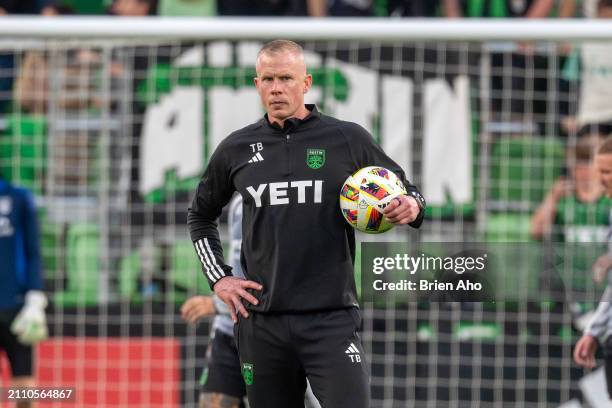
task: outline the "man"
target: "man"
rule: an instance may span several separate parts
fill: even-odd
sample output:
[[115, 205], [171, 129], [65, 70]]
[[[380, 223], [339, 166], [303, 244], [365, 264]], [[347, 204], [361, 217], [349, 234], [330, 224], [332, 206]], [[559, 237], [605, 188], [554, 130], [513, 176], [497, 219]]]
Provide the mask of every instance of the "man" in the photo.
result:
[[[408, 183], [401, 168], [384, 154], [364, 129], [353, 123], [341, 121], [319, 113], [314, 105], [304, 105], [304, 95], [312, 86], [312, 76], [307, 73], [302, 48], [293, 41], [277, 40], [264, 45], [258, 55], [254, 82], [267, 113], [262, 120], [233, 133], [222, 142], [212, 156], [198, 187], [188, 215], [191, 237], [213, 291], [229, 306], [233, 318], [242, 371], [251, 408], [302, 407], [307, 376], [317, 398], [323, 407], [366, 408], [369, 403], [369, 382], [358, 332], [361, 318], [358, 308], [353, 268], [355, 249], [354, 231], [341, 217], [338, 202], [340, 189], [347, 176], [368, 165], [384, 166], [395, 172], [405, 184], [410, 194], [398, 197], [383, 212], [394, 224], [420, 226], [424, 211], [424, 200], [415, 187]], [[224, 263], [215, 220], [235, 190], [243, 197], [243, 239], [241, 262], [247, 281], [231, 276], [231, 268]], [[322, 165], [309, 167], [307, 157], [318, 156]]]
[[[0, 349], [5, 352], [10, 363], [12, 374], [12, 386], [21, 387], [31, 387], [35, 385], [32, 367], [32, 346], [48, 336], [44, 311], [48, 301], [42, 290], [41, 265], [36, 209], [30, 193], [24, 189], [15, 187], [0, 177], [0, 278], [2, 282], [0, 286]], [[33, 406], [30, 401], [18, 401], [17, 408], [27, 408]]]
[[[603, 345], [606, 352], [605, 369], [609, 396], [612, 398], [612, 347], [610, 334], [612, 334], [612, 309], [611, 305], [612, 299], [612, 274], [609, 273], [612, 268], [612, 226], [608, 238], [610, 247], [607, 254], [602, 255], [595, 264], [593, 269], [595, 279], [601, 281], [607, 274], [608, 284], [595, 313], [581, 338], [577, 343], [574, 352], [574, 361], [580, 365], [591, 368], [595, 366], [595, 354], [598, 347], [598, 342]], [[602, 183], [608, 196], [612, 196], [612, 137], [608, 137], [598, 149], [596, 161]]]

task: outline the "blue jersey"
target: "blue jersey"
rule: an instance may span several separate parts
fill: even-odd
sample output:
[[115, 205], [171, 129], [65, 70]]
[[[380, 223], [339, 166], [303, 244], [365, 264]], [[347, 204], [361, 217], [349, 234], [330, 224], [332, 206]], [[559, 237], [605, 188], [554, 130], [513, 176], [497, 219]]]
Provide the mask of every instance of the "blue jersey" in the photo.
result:
[[19, 308], [23, 305], [25, 293], [30, 290], [42, 290], [41, 263], [36, 209], [31, 193], [24, 189], [15, 187], [0, 178], [0, 278], [2, 282], [0, 286], [0, 310]]

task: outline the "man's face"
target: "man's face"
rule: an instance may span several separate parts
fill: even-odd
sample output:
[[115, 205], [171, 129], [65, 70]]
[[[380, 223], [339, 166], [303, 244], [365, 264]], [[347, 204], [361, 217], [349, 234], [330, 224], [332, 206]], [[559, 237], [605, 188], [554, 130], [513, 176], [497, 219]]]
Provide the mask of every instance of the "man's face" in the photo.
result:
[[147, 16], [149, 12], [149, 7], [147, 1], [139, 0], [115, 0], [112, 5], [112, 10], [113, 14], [120, 16]]
[[606, 191], [606, 195], [612, 196], [612, 153], [608, 153], [604, 154], [598, 154], [596, 157], [596, 163], [599, 173], [600, 179]]
[[306, 73], [306, 68], [303, 59], [299, 54], [290, 52], [281, 52], [272, 54], [263, 54], [258, 58], [256, 66], [257, 76], [254, 80], [257, 89], [270, 121], [282, 124], [285, 119], [295, 116], [296, 112], [304, 108], [304, 95], [312, 85], [312, 76]]

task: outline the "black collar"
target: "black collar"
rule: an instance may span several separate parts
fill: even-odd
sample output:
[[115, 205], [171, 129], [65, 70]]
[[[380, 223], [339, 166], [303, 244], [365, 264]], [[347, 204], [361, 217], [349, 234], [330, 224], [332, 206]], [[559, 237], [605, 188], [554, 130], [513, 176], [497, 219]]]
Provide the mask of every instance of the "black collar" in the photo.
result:
[[264, 124], [273, 129], [279, 131], [288, 132], [292, 131], [308, 122], [312, 121], [320, 117], [320, 113], [314, 104], [305, 104], [306, 109], [311, 112], [303, 119], [299, 119], [294, 117], [286, 119], [282, 128], [277, 122], [271, 123], [268, 118], [268, 114], [266, 113], [261, 121], [261, 124]]

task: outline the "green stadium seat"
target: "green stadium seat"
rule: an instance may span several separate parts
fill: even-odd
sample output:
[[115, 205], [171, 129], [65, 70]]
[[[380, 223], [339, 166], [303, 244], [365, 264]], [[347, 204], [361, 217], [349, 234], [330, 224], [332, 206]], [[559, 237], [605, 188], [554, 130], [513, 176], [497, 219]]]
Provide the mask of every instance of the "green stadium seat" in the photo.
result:
[[40, 222], [40, 226], [41, 254], [43, 267], [44, 279], [48, 280], [53, 279], [57, 276], [58, 272], [62, 267], [65, 252], [63, 243], [64, 235], [64, 228], [62, 224], [46, 222], [42, 216], [39, 218]]
[[43, 189], [44, 175], [47, 159], [47, 122], [45, 116], [22, 114], [17, 113], [6, 117], [7, 127], [0, 136], [0, 171], [6, 178], [14, 183], [32, 190], [36, 194], [41, 194]]
[[530, 214], [518, 213], [489, 213], [487, 219], [485, 234], [486, 242], [492, 243], [495, 242], [510, 242], [514, 243], [519, 242], [529, 242], [529, 235], [530, 221], [531, 217]]
[[[180, 240], [165, 248], [155, 246], [154, 274], [153, 281], [165, 281], [165, 292], [153, 292], [154, 300], [159, 301], [168, 300], [178, 304], [183, 302], [190, 296], [194, 294], [203, 295], [208, 295], [212, 294], [207, 281], [201, 271], [201, 266], [190, 240]], [[135, 250], [120, 261], [118, 283], [118, 289], [121, 297], [132, 302], [142, 302], [144, 298], [141, 285], [142, 264], [140, 251]], [[162, 261], [166, 256], [170, 259], [167, 266]]]
[[121, 259], [119, 267], [118, 285], [119, 295], [126, 300], [138, 301], [142, 300], [139, 291], [139, 279], [141, 268], [141, 263], [140, 254], [138, 251], [134, 251]]
[[[208, 283], [201, 270], [201, 264], [197, 257], [191, 240], [178, 240], [172, 248], [172, 269], [170, 275], [170, 281], [173, 288], [176, 302], [181, 302], [185, 300], [187, 295], [194, 289], [198, 295], [209, 295], [212, 293]], [[224, 253], [228, 254], [228, 248], [224, 248]]]
[[489, 199], [506, 203], [513, 202], [518, 202], [535, 206], [543, 199], [550, 186], [560, 174], [564, 164], [564, 144], [560, 139], [552, 138], [520, 137], [504, 137], [494, 141], [491, 152], [490, 183]]
[[94, 224], [74, 224], [69, 226], [67, 233], [66, 242], [67, 251], [66, 260], [66, 272], [67, 282], [65, 291], [54, 294], [54, 302], [66, 307], [81, 306], [92, 306], [98, 303], [98, 292], [100, 272], [101, 267], [100, 262], [100, 234], [98, 226]]

